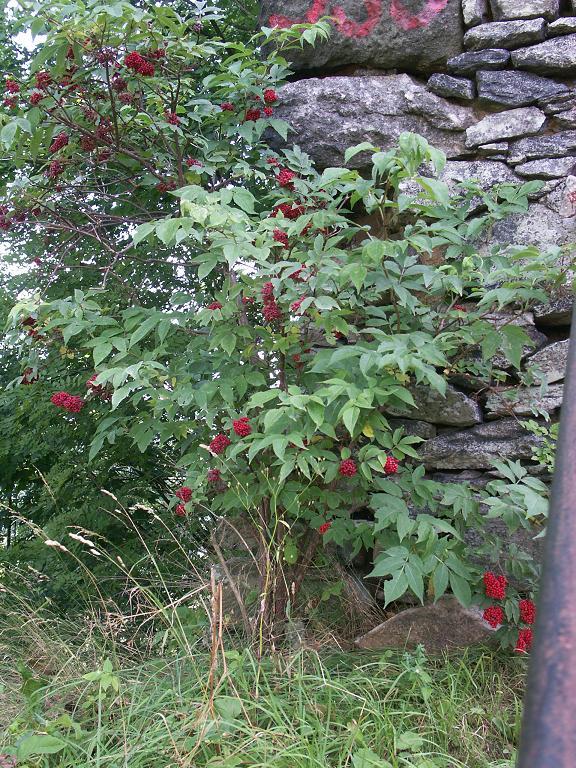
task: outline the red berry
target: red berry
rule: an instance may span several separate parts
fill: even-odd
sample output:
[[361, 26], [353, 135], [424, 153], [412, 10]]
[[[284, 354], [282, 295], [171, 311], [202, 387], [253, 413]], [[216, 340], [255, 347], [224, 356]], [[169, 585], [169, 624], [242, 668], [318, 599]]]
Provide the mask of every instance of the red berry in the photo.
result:
[[458, 304], [453, 306], [453, 310], [462, 312], [466, 312], [467, 311], [465, 306]]
[[223, 305], [219, 302], [218, 301], [214, 301], [207, 306], [207, 309], [212, 310], [217, 310], [222, 309]]
[[357, 468], [355, 462], [351, 459], [346, 459], [341, 462], [339, 468], [339, 474], [343, 476], [352, 477], [357, 473]]
[[225, 451], [227, 447], [232, 443], [227, 436], [223, 434], [220, 434], [213, 438], [213, 439], [209, 445], [209, 449], [214, 453], [218, 455]]
[[271, 117], [273, 113], [273, 109], [271, 107], [267, 106], [263, 108], [264, 116]]
[[175, 112], [172, 112], [168, 111], [164, 113], [165, 118], [169, 124], [174, 125], [179, 125], [180, 123], [180, 119]]
[[62, 132], [56, 136], [49, 148], [50, 153], [54, 153], [58, 151], [69, 143], [69, 136], [64, 132]]
[[234, 111], [234, 105], [230, 102], [225, 102], [220, 105], [221, 110], [224, 111]]
[[191, 500], [192, 496], [192, 489], [186, 486], [183, 486], [175, 491], [175, 496], [179, 499], [185, 503], [187, 503]]
[[248, 417], [244, 417], [233, 421], [233, 427], [234, 431], [238, 436], [243, 437], [250, 435], [252, 431], [252, 427], [249, 423]]
[[194, 158], [190, 157], [185, 161], [187, 166], [188, 167], [201, 166], [202, 164], [200, 161]]
[[261, 115], [261, 110], [256, 108], [252, 108], [247, 110], [245, 114], [245, 118], [244, 118], [246, 122], [251, 121], [255, 121], [259, 119]]
[[220, 481], [221, 477], [221, 473], [219, 469], [210, 469], [207, 473], [207, 479], [209, 483], [216, 483]]
[[526, 653], [530, 650], [532, 642], [533, 634], [531, 629], [520, 629], [518, 635], [517, 642], [514, 651], [520, 653]]
[[296, 175], [293, 171], [284, 168], [280, 170], [278, 175], [277, 180], [280, 186], [290, 189], [294, 188], [292, 181]]
[[398, 470], [399, 462], [393, 457], [387, 457], [386, 461], [384, 465], [384, 472], [388, 475], [395, 474]]
[[490, 606], [484, 610], [483, 616], [484, 620], [490, 624], [494, 629], [503, 623], [504, 615], [503, 609], [499, 606]]
[[45, 95], [38, 91], [35, 91], [30, 95], [29, 102], [31, 105], [35, 105], [39, 103], [44, 97], [44, 96]]
[[318, 532], [322, 535], [326, 534], [331, 527], [332, 523], [333, 522], [329, 521], [324, 523], [318, 528]]
[[175, 508], [175, 512], [176, 516], [182, 517], [186, 516], [186, 508], [184, 504], [178, 504]]
[[498, 600], [503, 600], [506, 595], [507, 580], [505, 576], [502, 575], [498, 576], [491, 572], [486, 572], [483, 576], [483, 580], [485, 587], [485, 593], [487, 597]]
[[285, 247], [289, 247], [289, 241], [287, 233], [278, 228], [273, 230], [273, 237], [274, 241], [280, 243]]
[[526, 624], [531, 625], [535, 623], [536, 613], [536, 608], [534, 602], [528, 599], [524, 599], [519, 601], [520, 618], [521, 622]]
[[274, 89], [266, 89], [264, 92], [264, 100], [266, 104], [272, 104], [278, 101], [278, 96]]
[[64, 409], [71, 413], [79, 413], [85, 405], [85, 401], [80, 397], [71, 395], [63, 391], [52, 394], [50, 399], [53, 404]]
[[274, 288], [272, 282], [266, 282], [263, 286], [261, 290], [261, 294], [264, 301], [270, 300], [274, 300]]
[[265, 304], [262, 311], [265, 320], [270, 323], [276, 320], [280, 320], [282, 316], [281, 310], [280, 309], [274, 300], [272, 300]]

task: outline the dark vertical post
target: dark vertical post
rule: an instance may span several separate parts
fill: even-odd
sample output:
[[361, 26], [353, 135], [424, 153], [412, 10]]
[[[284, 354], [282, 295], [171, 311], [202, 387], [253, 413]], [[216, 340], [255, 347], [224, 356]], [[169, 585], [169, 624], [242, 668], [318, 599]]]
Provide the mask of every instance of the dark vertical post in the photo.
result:
[[518, 768], [573, 768], [576, 764], [576, 312], [574, 312], [565, 381], [555, 472], [553, 481], [542, 576], [533, 648], [530, 659], [527, 691], [523, 718]]

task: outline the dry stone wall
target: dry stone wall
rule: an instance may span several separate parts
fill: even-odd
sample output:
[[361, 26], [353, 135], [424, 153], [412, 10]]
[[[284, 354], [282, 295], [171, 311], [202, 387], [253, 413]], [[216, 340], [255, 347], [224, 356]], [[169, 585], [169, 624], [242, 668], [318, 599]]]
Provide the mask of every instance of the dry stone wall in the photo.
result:
[[[535, 178], [543, 181], [542, 189], [534, 194], [528, 213], [499, 221], [481, 247], [533, 244], [541, 248], [564, 247], [559, 259], [572, 259], [570, 246], [576, 238], [576, 0], [486, 0], [344, 0], [339, 4], [323, 0], [262, 0], [262, 23], [270, 26], [317, 20], [324, 15], [334, 15], [334, 35], [317, 47], [298, 50], [291, 61], [296, 77], [283, 88], [279, 113], [293, 128], [288, 139], [310, 154], [319, 168], [342, 164], [345, 148], [367, 140], [384, 150], [391, 148], [403, 131], [418, 132], [447, 154], [448, 161], [441, 177], [448, 183], [476, 178], [485, 189], [504, 182], [521, 183]], [[496, 324], [513, 321], [528, 331], [534, 345], [525, 349], [524, 366], [538, 366], [549, 388], [528, 387], [515, 394], [505, 390], [486, 396], [470, 378], [453, 381], [445, 401], [425, 391], [415, 391], [416, 411], [389, 414], [401, 418], [407, 430], [426, 438], [421, 452], [429, 474], [443, 479], [465, 479], [471, 471], [481, 476], [491, 472], [493, 459], [519, 459], [530, 462], [537, 439], [522, 428], [517, 420], [532, 415], [535, 406], [557, 419], [560, 410], [573, 297], [566, 294], [525, 314], [493, 318]], [[351, 161], [360, 171], [368, 161], [361, 153]]]

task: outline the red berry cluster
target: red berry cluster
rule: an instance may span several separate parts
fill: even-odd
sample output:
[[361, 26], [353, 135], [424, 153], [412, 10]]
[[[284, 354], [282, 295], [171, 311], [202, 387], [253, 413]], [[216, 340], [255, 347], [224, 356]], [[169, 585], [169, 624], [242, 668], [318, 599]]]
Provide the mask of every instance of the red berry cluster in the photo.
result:
[[484, 610], [483, 615], [484, 620], [488, 623], [494, 628], [496, 628], [502, 624], [504, 619], [504, 612], [501, 606], [490, 606]]
[[245, 437], [251, 434], [252, 430], [248, 417], [245, 416], [233, 421], [233, 429], [236, 434], [241, 437]]
[[267, 104], [275, 104], [278, 100], [278, 95], [274, 89], [266, 89], [263, 94], [264, 98], [264, 102]]
[[517, 641], [515, 646], [514, 651], [518, 653], [528, 653], [531, 647], [533, 638], [533, 631], [529, 628], [524, 628], [519, 630]]
[[318, 532], [322, 535], [325, 535], [331, 527], [333, 522], [329, 521], [324, 523], [318, 528]]
[[213, 438], [209, 445], [211, 452], [218, 455], [224, 452], [231, 443], [230, 439], [224, 434], [219, 434]]
[[186, 509], [185, 504], [179, 503], [181, 504], [176, 505], [175, 510], [174, 509], [176, 516], [182, 517], [186, 516]]
[[223, 102], [220, 106], [221, 110], [224, 111], [234, 111], [234, 105], [230, 102]]
[[64, 147], [69, 143], [69, 138], [67, 134], [63, 131], [57, 135], [51, 144], [49, 148], [50, 153], [54, 153], [58, 151]]
[[175, 493], [175, 497], [186, 503], [190, 502], [192, 498], [192, 489], [186, 486], [183, 486], [176, 490]]
[[290, 310], [294, 313], [300, 314], [300, 309], [301, 305], [305, 299], [307, 297], [305, 296], [304, 296], [299, 299], [293, 302], [290, 307]]
[[155, 68], [153, 64], [145, 59], [140, 53], [133, 51], [124, 57], [124, 63], [126, 67], [143, 76], [153, 76], [155, 73]]
[[279, 228], [275, 228], [273, 232], [273, 238], [275, 242], [282, 244], [285, 248], [289, 248], [289, 243], [288, 234]]
[[49, 72], [43, 71], [38, 71], [35, 76], [35, 83], [37, 88], [41, 89], [45, 89], [51, 85], [53, 81], [51, 76]]
[[180, 119], [175, 112], [166, 111], [164, 115], [167, 122], [172, 125], [179, 125], [180, 123]]
[[535, 623], [536, 615], [536, 609], [535, 605], [533, 601], [528, 599], [524, 599], [519, 601], [519, 605], [520, 617], [521, 622], [525, 624], [532, 625]]
[[60, 391], [52, 395], [50, 399], [53, 404], [71, 413], [79, 413], [85, 405], [85, 401], [81, 397], [72, 395], [64, 391]]
[[397, 473], [399, 465], [399, 462], [393, 457], [387, 457], [386, 461], [384, 465], [384, 471], [387, 475], [391, 475]]
[[207, 473], [207, 479], [209, 483], [218, 483], [221, 479], [221, 473], [219, 469], [210, 469]]
[[61, 175], [65, 170], [65, 165], [61, 162], [56, 159], [50, 163], [46, 172], [46, 176], [51, 179], [54, 179]]
[[201, 166], [202, 164], [200, 161], [194, 158], [190, 157], [185, 161], [187, 166], [188, 167]]
[[20, 383], [24, 385], [30, 385], [39, 380], [39, 375], [33, 375], [33, 368], [26, 368], [23, 373]]
[[20, 85], [15, 81], [11, 79], [7, 79], [5, 83], [5, 87], [7, 92], [11, 94], [16, 94], [20, 92]]
[[492, 599], [501, 600], [505, 599], [506, 595], [507, 580], [505, 576], [502, 575], [498, 576], [491, 572], [486, 572], [483, 576], [483, 580], [485, 588], [485, 592], [486, 596]]
[[[302, 205], [293, 205], [290, 203], [281, 203], [273, 207], [270, 217], [273, 218], [277, 217], [278, 213], [282, 213], [284, 217], [293, 220], [297, 218], [305, 213], [305, 207]], [[269, 158], [268, 162], [275, 159], [273, 158]], [[275, 160], [274, 164], [279, 164]]]
[[95, 372], [86, 382], [86, 386], [91, 393], [95, 396], [99, 397], [105, 400], [109, 400], [112, 396], [111, 392], [107, 388], [105, 385], [100, 384], [96, 384], [95, 381], [99, 375]]
[[467, 311], [465, 306], [458, 304], [453, 306], [453, 310], [462, 312], [466, 312]]
[[207, 309], [212, 310], [212, 311], [222, 309], [223, 305], [219, 302], [218, 301], [214, 301], [207, 306]]
[[357, 473], [357, 468], [355, 462], [351, 459], [342, 460], [339, 466], [339, 474], [343, 476], [352, 477]]
[[270, 282], [266, 282], [261, 291], [264, 305], [263, 310], [263, 315], [266, 322], [270, 323], [281, 319], [282, 315], [281, 311], [275, 300], [273, 284]]
[[296, 173], [286, 168], [282, 168], [279, 173], [277, 177], [278, 184], [282, 187], [286, 188], [290, 190], [294, 189], [293, 179], [296, 177]]
[[44, 94], [42, 92], [38, 91], [33, 91], [29, 98], [29, 103], [33, 106], [37, 104], [44, 98]]
[[251, 108], [246, 111], [244, 120], [246, 122], [253, 121], [257, 121], [261, 116], [261, 110], [257, 108]]

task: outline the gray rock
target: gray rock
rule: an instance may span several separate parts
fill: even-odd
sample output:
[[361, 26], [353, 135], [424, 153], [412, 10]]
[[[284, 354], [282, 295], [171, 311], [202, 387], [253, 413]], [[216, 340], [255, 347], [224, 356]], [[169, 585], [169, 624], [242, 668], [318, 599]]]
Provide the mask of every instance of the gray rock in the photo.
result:
[[490, 0], [493, 16], [495, 21], [505, 20], [526, 19], [537, 17], [543, 17], [550, 20], [558, 17], [560, 9], [560, 0]]
[[[445, 182], [452, 193], [456, 193], [459, 183], [472, 180], [477, 182], [481, 189], [488, 190], [499, 184], [508, 184], [521, 183], [521, 179], [505, 163], [494, 160], [477, 160], [467, 161], [449, 160], [439, 177], [441, 181]], [[402, 182], [401, 191], [405, 194], [417, 197], [422, 191], [420, 186], [414, 182]], [[484, 201], [478, 196], [470, 201], [470, 210], [474, 211], [484, 206]], [[420, 172], [424, 178], [428, 175], [434, 177], [432, 169], [425, 169]]]
[[445, 397], [423, 385], [418, 385], [410, 389], [415, 402], [415, 408], [401, 407], [392, 408], [387, 407], [386, 412], [393, 416], [398, 416], [410, 419], [420, 420], [439, 425], [458, 426], [468, 426], [480, 423], [482, 419], [482, 411], [476, 402], [463, 393], [448, 385]]
[[451, 649], [490, 644], [493, 640], [494, 631], [483, 619], [479, 608], [464, 608], [453, 596], [444, 596], [438, 602], [401, 611], [356, 640], [356, 645], [362, 649], [379, 650], [390, 648], [413, 648], [422, 643], [428, 653], [440, 653]]
[[466, 130], [466, 147], [473, 147], [501, 140], [536, 134], [542, 127], [546, 120], [545, 114], [535, 107], [526, 107], [507, 111], [487, 116]]
[[554, 117], [556, 123], [560, 128], [565, 129], [571, 129], [576, 128], [576, 107], [572, 108], [572, 109], [555, 114]]
[[532, 459], [532, 449], [540, 444], [541, 440], [522, 428], [514, 418], [489, 422], [458, 431], [448, 431], [426, 442], [419, 450], [421, 459], [428, 469], [445, 469], [449, 470], [468, 469], [492, 469], [495, 461], [506, 459]]
[[[442, 68], [447, 58], [461, 52], [463, 31], [460, 0], [448, 0], [444, 3], [433, 3], [435, 10], [423, 10], [422, 3], [401, 2], [389, 3], [361, 3], [356, 0], [341, 0], [336, 4], [324, 2], [313, 4], [311, 0], [262, 0], [260, 22], [265, 26], [289, 26], [293, 23], [313, 20], [333, 12], [336, 6], [345, 18], [344, 23], [334, 23], [330, 38], [313, 46], [308, 45], [285, 52], [296, 72], [333, 69], [349, 65], [367, 66], [380, 69], [400, 69], [405, 71], [430, 73]], [[320, 12], [314, 14], [314, 6], [321, 6]], [[366, 13], [365, 6], [373, 8]]]
[[481, 104], [511, 107], [519, 107], [534, 104], [540, 99], [568, 92], [568, 87], [547, 78], [525, 72], [497, 71], [479, 71], [476, 76], [477, 82], [478, 98]]
[[565, 158], [567, 155], [576, 154], [576, 130], [574, 131], [565, 131], [550, 135], [526, 138], [513, 142], [510, 146], [509, 162], [513, 164], [524, 163], [530, 160], [544, 158]]
[[449, 70], [455, 74], [460, 75], [473, 75], [478, 70], [499, 70], [505, 68], [509, 62], [511, 57], [510, 52], [504, 49], [488, 49], [472, 52], [466, 52], [459, 55], [448, 60], [447, 65]]
[[572, 109], [576, 107], [576, 94], [572, 88], [566, 93], [539, 100], [538, 103], [539, 108], [547, 114], [554, 114]]
[[477, 154], [481, 157], [490, 158], [494, 160], [506, 160], [508, 153], [508, 149], [509, 145], [508, 142], [497, 142], [483, 145], [482, 145], [477, 148]]
[[574, 33], [576, 33], [576, 17], [562, 17], [550, 23], [547, 30], [549, 37]]
[[486, 400], [486, 410], [488, 418], [494, 418], [504, 416], [528, 416], [543, 412], [552, 413], [562, 406], [563, 394], [563, 384], [552, 384], [543, 392], [541, 387], [516, 388], [491, 394]]
[[487, 0], [462, 0], [462, 10], [464, 22], [467, 27], [475, 26], [485, 22], [489, 19], [488, 5]]
[[575, 224], [552, 210], [547, 206], [540, 203], [534, 203], [529, 206], [527, 214], [515, 214], [495, 223], [489, 245], [500, 244], [503, 248], [512, 245], [533, 245], [544, 250], [548, 248], [574, 242], [576, 238]]
[[405, 419], [397, 418], [388, 418], [387, 420], [392, 430], [396, 430], [398, 428], [403, 428], [406, 435], [411, 435], [420, 437], [426, 440], [436, 436], [437, 430], [434, 425], [423, 421], [419, 421], [406, 418]]
[[546, 75], [556, 75], [567, 77], [576, 74], [576, 34], [550, 39], [545, 42], [512, 52], [512, 63], [515, 68], [534, 71]]
[[527, 359], [526, 367], [529, 369], [537, 368], [543, 375], [544, 380], [549, 384], [555, 383], [564, 379], [566, 370], [569, 344], [569, 339], [550, 344]]
[[534, 19], [521, 21], [502, 21], [484, 24], [471, 29], [464, 35], [464, 47], [469, 50], [479, 50], [489, 48], [505, 48], [510, 50], [545, 40], [545, 19]]
[[538, 326], [546, 328], [552, 328], [570, 326], [574, 304], [574, 295], [566, 294], [557, 296], [548, 303], [536, 305], [533, 309], [535, 319]]
[[514, 170], [518, 175], [529, 178], [551, 179], [564, 177], [572, 171], [576, 169], [576, 157], [570, 156], [563, 158], [534, 160], [516, 166]]
[[[576, 216], [576, 176], [568, 175], [555, 189], [543, 198], [543, 203], [552, 211], [564, 219], [570, 219]], [[564, 222], [564, 226], [569, 228], [570, 234], [574, 237], [575, 229], [575, 222]]]
[[429, 89], [435, 94], [443, 97], [461, 99], [470, 101], [474, 99], [476, 90], [474, 83], [470, 80], [463, 78], [459, 78], [440, 73], [436, 73], [429, 79], [427, 84]]
[[[281, 90], [281, 104], [277, 110], [277, 116], [288, 121], [292, 130], [288, 141], [294, 141], [310, 155], [319, 168], [342, 165], [345, 148], [368, 140], [385, 151], [395, 145], [400, 134], [407, 131], [421, 134], [450, 157], [458, 156], [464, 152], [464, 133], [456, 127], [465, 126], [474, 121], [473, 112], [464, 106], [451, 103], [431, 93], [408, 75], [350, 77], [344, 76], [305, 79], [286, 84]], [[350, 163], [358, 168], [367, 166], [366, 155], [357, 155]], [[269, 137], [272, 143], [278, 147], [280, 140], [277, 135]], [[438, 128], [439, 123], [450, 128]]]

